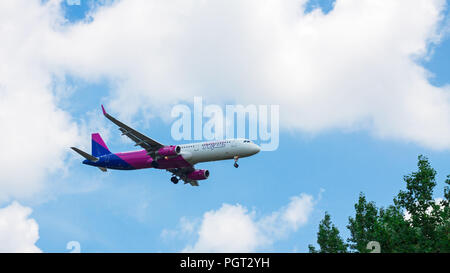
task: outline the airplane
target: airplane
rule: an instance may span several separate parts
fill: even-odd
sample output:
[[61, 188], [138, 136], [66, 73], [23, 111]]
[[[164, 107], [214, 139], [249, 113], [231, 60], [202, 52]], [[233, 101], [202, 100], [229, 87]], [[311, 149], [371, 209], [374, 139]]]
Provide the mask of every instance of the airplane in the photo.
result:
[[102, 105], [101, 105], [104, 116], [118, 126], [120, 131], [134, 142], [136, 146], [141, 146], [142, 150], [128, 152], [112, 153], [104, 142], [99, 133], [93, 133], [91, 137], [92, 155], [75, 147], [70, 147], [76, 152], [86, 159], [81, 163], [92, 166], [97, 167], [105, 173], [108, 169], [121, 170], [133, 170], [151, 168], [160, 169], [164, 169], [172, 173], [171, 182], [176, 184], [181, 180], [194, 186], [199, 186], [198, 181], [207, 179], [210, 174], [209, 170], [199, 169], [195, 169], [194, 165], [198, 163], [214, 161], [234, 159], [234, 167], [238, 168], [238, 159], [251, 156], [256, 154], [261, 150], [259, 146], [250, 140], [242, 138], [218, 140], [214, 141], [193, 143], [180, 145], [165, 145], [137, 131], [116, 119], [107, 113]]

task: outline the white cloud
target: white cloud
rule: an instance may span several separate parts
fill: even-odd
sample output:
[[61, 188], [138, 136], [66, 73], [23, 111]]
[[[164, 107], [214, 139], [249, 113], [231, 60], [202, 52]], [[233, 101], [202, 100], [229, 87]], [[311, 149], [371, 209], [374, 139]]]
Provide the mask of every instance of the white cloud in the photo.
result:
[[266, 239], [254, 221], [251, 213], [249, 214], [247, 209], [238, 204], [236, 205], [223, 204], [219, 210], [215, 211], [210, 211], [204, 214], [203, 219], [198, 232], [198, 241], [192, 246], [186, 247], [184, 251], [189, 252], [249, 252], [266, 243]]
[[114, 81], [116, 87], [111, 96], [111, 106], [125, 116], [131, 116], [141, 109], [151, 109], [153, 113], [171, 113], [161, 110], [179, 100], [192, 101], [194, 95], [203, 95], [209, 102], [216, 103], [233, 101], [256, 104], [280, 104], [281, 126], [311, 133], [318, 133], [328, 129], [355, 130], [363, 129], [379, 137], [413, 142], [436, 149], [450, 149], [450, 87], [435, 87], [428, 82], [429, 72], [414, 61], [427, 56], [431, 42], [439, 43], [441, 14], [447, 3], [443, 0], [401, 0], [397, 1], [337, 0], [334, 9], [325, 16], [319, 9], [305, 15], [303, 6], [307, 0], [189, 1], [136, 1], [119, 1], [112, 6], [99, 9], [90, 23], [82, 23], [68, 29], [57, 41], [48, 47], [48, 58], [53, 59], [55, 67], [64, 67], [69, 72], [91, 80], [105, 77]]
[[47, 174], [63, 169], [69, 146], [78, 144], [79, 127], [69, 115], [58, 107], [58, 102], [65, 93], [60, 91], [61, 78], [68, 73], [87, 81], [108, 80], [111, 85], [110, 106], [124, 117], [131, 117], [140, 110], [168, 118], [170, 113], [167, 108], [181, 100], [192, 101], [194, 95], [204, 96], [206, 103], [223, 103], [233, 101], [243, 104], [280, 104], [281, 126], [315, 134], [329, 129], [352, 130], [364, 129], [379, 137], [413, 142], [436, 149], [450, 149], [450, 87], [434, 87], [428, 82], [429, 73], [413, 60], [427, 56], [430, 42], [439, 42], [439, 25], [445, 5], [445, 0], [401, 0], [397, 1], [337, 0], [334, 9], [325, 16], [319, 9], [305, 15], [303, 6], [307, 0], [188, 1], [124, 0], [94, 10], [91, 20], [73, 25], [65, 23], [60, 5], [61, 0], [9, 0], [0, 2], [0, 102], [0, 143], [2, 170], [0, 177], [0, 202], [8, 199], [28, 197], [42, 190]]
[[0, 125], [1, 129], [0, 140], [0, 160], [1, 164], [0, 181], [0, 203], [15, 198], [27, 198], [42, 190], [45, 186], [44, 180], [47, 174], [64, 168], [64, 160], [70, 145], [76, 143], [77, 127], [71, 120], [69, 115], [57, 107], [57, 99], [52, 92], [52, 87], [54, 80], [52, 73], [48, 70], [47, 61], [42, 52], [54, 35], [61, 19], [58, 7], [57, 1], [49, 1], [44, 5], [40, 5], [41, 1], [0, 1], [0, 36], [2, 41], [0, 45]]
[[14, 202], [6, 207], [0, 209], [0, 253], [10, 252], [8, 253], [17, 252], [42, 252], [35, 244], [38, 241], [39, 237], [38, 225], [34, 219], [29, 218], [32, 211], [30, 208], [22, 206], [18, 202]]
[[265, 217], [259, 221], [262, 229], [271, 234], [276, 235], [276, 237], [282, 237], [286, 235], [290, 231], [295, 231], [301, 226], [307, 223], [309, 217], [314, 207], [315, 203], [312, 196], [306, 194], [302, 194], [298, 196], [291, 197], [290, 203], [286, 206], [268, 216]]
[[[239, 204], [234, 205], [224, 204], [219, 209], [206, 212], [203, 216], [200, 223], [195, 221], [191, 222], [182, 217], [182, 236], [192, 235], [197, 233], [198, 238], [196, 242], [186, 247], [183, 251], [186, 252], [253, 252], [268, 247], [277, 240], [288, 236], [290, 232], [295, 232], [301, 226], [307, 223], [314, 206], [313, 197], [302, 193], [301, 195], [292, 197], [290, 203], [286, 206], [276, 211], [269, 215], [257, 218], [255, 211], [248, 212], [248, 209]], [[169, 235], [173, 237], [176, 231], [163, 230], [162, 237]]]

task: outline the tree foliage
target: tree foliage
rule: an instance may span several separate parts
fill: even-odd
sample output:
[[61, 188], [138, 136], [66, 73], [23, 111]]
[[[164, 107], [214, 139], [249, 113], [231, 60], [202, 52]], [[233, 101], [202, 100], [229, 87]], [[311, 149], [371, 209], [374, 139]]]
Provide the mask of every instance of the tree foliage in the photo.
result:
[[349, 244], [345, 245], [339, 235], [338, 229], [331, 223], [330, 217], [327, 213], [319, 226], [318, 238], [317, 242], [321, 246], [321, 251], [316, 251], [313, 246], [309, 246], [310, 252], [329, 252], [340, 253], [348, 251], [347, 245], [350, 251], [363, 253], [372, 251], [366, 248], [370, 241], [380, 242], [381, 252], [395, 253], [416, 252], [450, 252], [450, 187], [450, 174], [445, 182], [447, 185], [444, 189], [444, 198], [434, 200], [433, 195], [436, 184], [436, 172], [431, 166], [427, 158], [421, 155], [418, 158], [418, 170], [403, 177], [406, 184], [406, 190], [401, 190], [393, 200], [393, 204], [385, 208], [378, 208], [374, 202], [368, 202], [364, 194], [360, 193], [359, 199], [355, 206], [355, 217], [349, 217], [348, 228], [350, 232], [350, 236], [347, 240]]
[[343, 253], [347, 252], [347, 246], [344, 242], [342, 238], [340, 237], [338, 229], [332, 224], [330, 215], [326, 211], [324, 219], [320, 222], [317, 242], [320, 246], [320, 250], [318, 251], [311, 245], [309, 245], [309, 249], [311, 253]]

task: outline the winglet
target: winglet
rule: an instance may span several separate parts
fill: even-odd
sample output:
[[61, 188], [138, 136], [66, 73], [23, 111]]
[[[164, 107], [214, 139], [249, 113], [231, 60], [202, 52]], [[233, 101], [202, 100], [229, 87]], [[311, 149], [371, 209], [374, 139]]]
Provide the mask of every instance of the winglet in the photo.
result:
[[106, 115], [107, 114], [105, 110], [103, 105], [101, 105], [102, 110], [104, 115]]

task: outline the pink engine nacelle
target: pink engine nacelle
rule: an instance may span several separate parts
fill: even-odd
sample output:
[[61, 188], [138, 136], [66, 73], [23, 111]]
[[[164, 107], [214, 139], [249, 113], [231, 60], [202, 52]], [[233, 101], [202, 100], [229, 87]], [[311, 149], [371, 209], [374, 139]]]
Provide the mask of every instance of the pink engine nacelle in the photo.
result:
[[181, 151], [181, 147], [179, 146], [171, 145], [169, 146], [165, 146], [161, 148], [158, 150], [158, 154], [161, 156], [171, 156], [178, 155]]
[[188, 178], [194, 180], [204, 180], [208, 178], [209, 176], [209, 171], [207, 170], [195, 170], [187, 175]]

